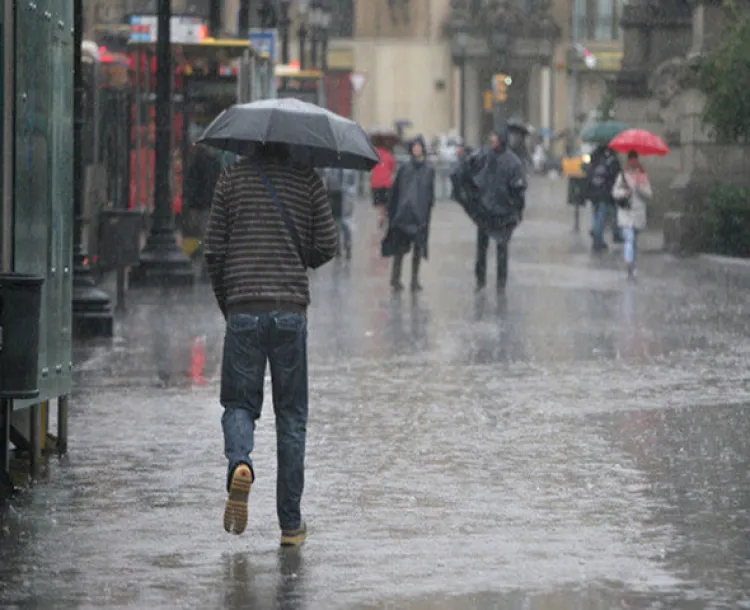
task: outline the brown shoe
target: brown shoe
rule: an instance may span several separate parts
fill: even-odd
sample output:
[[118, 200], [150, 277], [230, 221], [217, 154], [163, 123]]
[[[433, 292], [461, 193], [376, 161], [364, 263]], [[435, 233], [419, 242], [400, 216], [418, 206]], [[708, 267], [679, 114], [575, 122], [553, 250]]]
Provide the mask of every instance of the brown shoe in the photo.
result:
[[281, 547], [299, 547], [306, 541], [307, 535], [307, 527], [304, 521], [300, 528], [293, 530], [282, 530], [281, 537]]
[[248, 500], [253, 481], [253, 475], [249, 466], [245, 464], [240, 464], [235, 469], [233, 473], [230, 485], [229, 494], [226, 503], [224, 517], [224, 527], [227, 532], [238, 535], [243, 533], [246, 529], [248, 518]]

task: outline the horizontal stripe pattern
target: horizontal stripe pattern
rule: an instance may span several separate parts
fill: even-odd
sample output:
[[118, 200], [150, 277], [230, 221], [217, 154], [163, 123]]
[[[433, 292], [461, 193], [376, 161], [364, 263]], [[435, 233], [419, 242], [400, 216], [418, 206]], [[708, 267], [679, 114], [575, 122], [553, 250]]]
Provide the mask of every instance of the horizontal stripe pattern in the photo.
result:
[[[204, 242], [207, 267], [215, 294], [223, 311], [239, 303], [257, 301], [273, 301], [306, 307], [310, 301], [308, 276], [291, 236], [275, 203], [267, 189], [253, 161], [246, 158], [223, 172], [216, 185]], [[334, 257], [337, 247], [337, 231], [323, 182], [314, 170], [293, 167], [269, 160], [262, 163], [263, 170], [294, 223], [303, 246], [316, 250], [328, 260]]]

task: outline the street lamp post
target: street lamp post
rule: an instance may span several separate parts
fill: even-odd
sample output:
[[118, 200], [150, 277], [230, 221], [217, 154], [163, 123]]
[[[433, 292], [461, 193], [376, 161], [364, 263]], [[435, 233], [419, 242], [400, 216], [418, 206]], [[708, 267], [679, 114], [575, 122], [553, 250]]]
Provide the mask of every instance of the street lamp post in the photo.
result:
[[[505, 32], [501, 30], [493, 33], [491, 37], [492, 48], [495, 55], [495, 62], [499, 71], [505, 71], [505, 67], [507, 63], [507, 56], [509, 44], [509, 35]], [[505, 109], [500, 103], [494, 103], [493, 121], [496, 128], [504, 124], [506, 119], [505, 113]]]
[[328, 49], [329, 35], [332, 18], [332, 10], [329, 2], [322, 0], [320, 1], [321, 19], [320, 25], [321, 33], [321, 62], [320, 64], [322, 72], [328, 70]]
[[460, 134], [462, 142], [465, 146], [466, 142], [466, 67], [468, 40], [468, 35], [464, 32], [459, 32], [456, 37], [456, 41], [460, 55], [460, 96], [459, 100], [460, 106], [459, 110]]
[[73, 291], [72, 302], [74, 334], [78, 336], [99, 337], [111, 337], [113, 333], [114, 318], [109, 295], [97, 287], [89, 265], [89, 257], [82, 244], [82, 235], [84, 227], [83, 208], [84, 181], [82, 151], [82, 132], [85, 120], [83, 110], [83, 94], [84, 90], [81, 57], [81, 47], [83, 36], [83, 0], [74, 0], [74, 88], [73, 191], [74, 220], [73, 245]]
[[178, 246], [175, 238], [172, 211], [172, 200], [170, 182], [171, 155], [170, 146], [172, 125], [170, 120], [172, 103], [172, 63], [170, 37], [171, 0], [158, 0], [157, 78], [156, 93], [155, 173], [154, 196], [154, 207], [151, 230], [145, 247], [141, 253], [139, 266], [133, 269], [131, 280], [134, 285], [191, 285], [194, 280], [193, 266], [190, 260]]
[[312, 69], [319, 69], [318, 56], [318, 45], [320, 34], [320, 27], [322, 11], [318, 0], [312, 0], [308, 17], [308, 21], [310, 29], [310, 61]]
[[327, 66], [327, 59], [328, 33], [331, 21], [331, 10], [327, 3], [322, 0], [314, 0], [311, 4], [308, 19], [311, 35], [311, 68], [325, 70]]
[[308, 27], [308, 5], [307, 0], [299, 0], [297, 9], [299, 21], [298, 31], [299, 53], [299, 59], [300, 69], [303, 70], [306, 68], [306, 42], [309, 30]]
[[240, 5], [238, 13], [238, 35], [240, 39], [247, 40], [249, 36], [251, 8], [251, 0], [240, 0]]
[[289, 15], [291, 0], [281, 0], [280, 4], [281, 14], [279, 23], [281, 31], [281, 41], [282, 45], [281, 52], [282, 65], [288, 65], [290, 62], [290, 42], [289, 38], [291, 21]]

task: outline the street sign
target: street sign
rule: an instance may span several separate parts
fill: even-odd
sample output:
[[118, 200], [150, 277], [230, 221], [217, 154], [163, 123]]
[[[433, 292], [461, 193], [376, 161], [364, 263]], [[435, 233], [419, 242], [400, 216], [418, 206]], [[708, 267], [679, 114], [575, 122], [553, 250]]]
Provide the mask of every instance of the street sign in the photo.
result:
[[357, 72], [352, 72], [350, 75], [350, 82], [355, 93], [359, 94], [367, 83], [367, 77], [365, 73]]
[[[198, 17], [172, 16], [170, 20], [170, 36], [172, 44], [196, 44], [201, 42], [205, 35], [205, 23]], [[130, 41], [140, 43], [156, 43], [158, 36], [158, 17], [153, 15], [135, 15], [130, 17]]]
[[272, 61], [276, 61], [276, 56], [278, 33], [277, 29], [264, 29], [252, 28], [249, 33], [249, 41], [252, 47], [262, 55], [267, 55]]

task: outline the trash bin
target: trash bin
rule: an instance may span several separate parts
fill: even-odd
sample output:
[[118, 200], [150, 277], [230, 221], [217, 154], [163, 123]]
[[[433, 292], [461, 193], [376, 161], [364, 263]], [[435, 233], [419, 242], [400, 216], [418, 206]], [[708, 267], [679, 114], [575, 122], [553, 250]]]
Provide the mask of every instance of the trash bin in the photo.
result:
[[17, 273], [1, 273], [0, 278], [0, 326], [2, 333], [0, 340], [0, 398], [19, 399], [33, 398], [39, 395], [38, 378], [38, 367], [42, 286], [45, 278]]

